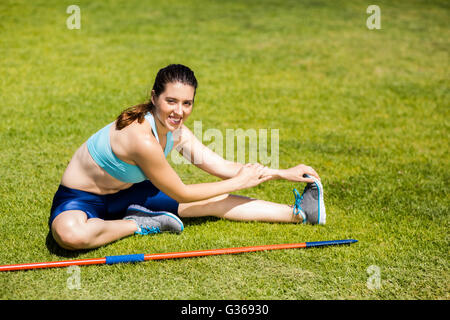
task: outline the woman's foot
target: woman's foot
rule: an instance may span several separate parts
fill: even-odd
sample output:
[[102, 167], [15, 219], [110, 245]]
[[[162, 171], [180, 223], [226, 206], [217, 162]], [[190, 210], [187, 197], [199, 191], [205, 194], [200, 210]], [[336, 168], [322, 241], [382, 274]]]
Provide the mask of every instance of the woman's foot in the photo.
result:
[[139, 205], [130, 205], [127, 210], [127, 215], [122, 219], [128, 220], [132, 220], [137, 224], [138, 229], [135, 234], [145, 235], [150, 234], [164, 232], [174, 232], [179, 233], [183, 231], [184, 227], [182, 221], [175, 215], [169, 212], [161, 211], [157, 211], [155, 212], [148, 209]]
[[295, 187], [293, 190], [295, 198], [295, 202], [293, 212], [295, 216], [300, 214], [303, 223], [318, 224], [326, 224], [326, 212], [324, 202], [324, 197], [323, 188], [321, 182], [317, 179], [313, 177], [309, 176], [307, 177], [314, 179], [315, 183], [308, 183], [304, 189], [301, 196]]

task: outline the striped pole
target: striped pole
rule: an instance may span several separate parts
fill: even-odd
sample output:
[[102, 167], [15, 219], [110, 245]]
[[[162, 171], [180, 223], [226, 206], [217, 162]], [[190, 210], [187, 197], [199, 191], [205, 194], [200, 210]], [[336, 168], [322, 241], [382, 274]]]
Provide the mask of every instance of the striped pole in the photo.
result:
[[204, 250], [181, 252], [162, 253], [150, 254], [134, 254], [126, 255], [108, 256], [101, 258], [95, 258], [74, 260], [58, 261], [34, 263], [5, 265], [0, 265], [0, 271], [9, 271], [26, 270], [43, 268], [66, 267], [75, 265], [77, 266], [88, 265], [109, 264], [139, 262], [150, 260], [158, 260], [184, 258], [205, 256], [231, 254], [261, 251], [271, 250], [303, 248], [338, 245], [349, 244], [357, 242], [357, 240], [351, 239], [347, 239], [343, 240], [321, 241], [313, 242], [309, 242], [286, 244], [266, 245], [245, 247], [241, 247], [217, 249]]

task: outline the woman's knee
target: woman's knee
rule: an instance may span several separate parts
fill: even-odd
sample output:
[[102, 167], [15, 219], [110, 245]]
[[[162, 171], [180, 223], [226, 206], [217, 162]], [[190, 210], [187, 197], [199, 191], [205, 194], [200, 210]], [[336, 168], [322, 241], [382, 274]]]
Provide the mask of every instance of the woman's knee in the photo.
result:
[[78, 217], [74, 216], [66, 216], [59, 219], [57, 218], [53, 221], [51, 230], [54, 238], [57, 243], [62, 247], [69, 250], [75, 250], [84, 249], [88, 247], [89, 241], [87, 234], [85, 230], [84, 226], [86, 222]]
[[[77, 250], [84, 249], [88, 248], [89, 241], [88, 241], [83, 233], [78, 230], [64, 230], [66, 231], [58, 230], [54, 230], [53, 234], [56, 241], [60, 246], [66, 249], [71, 250]], [[55, 235], [56, 232], [56, 237]]]

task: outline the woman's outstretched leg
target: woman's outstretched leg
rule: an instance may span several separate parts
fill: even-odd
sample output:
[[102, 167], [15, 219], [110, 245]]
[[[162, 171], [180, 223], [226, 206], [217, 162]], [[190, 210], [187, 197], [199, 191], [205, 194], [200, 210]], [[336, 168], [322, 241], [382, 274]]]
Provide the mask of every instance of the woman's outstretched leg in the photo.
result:
[[299, 215], [294, 215], [292, 206], [236, 195], [228, 194], [205, 200], [189, 203], [180, 203], [178, 210], [179, 217], [186, 218], [208, 216], [213, 216], [238, 221], [250, 221], [295, 223], [300, 221]]

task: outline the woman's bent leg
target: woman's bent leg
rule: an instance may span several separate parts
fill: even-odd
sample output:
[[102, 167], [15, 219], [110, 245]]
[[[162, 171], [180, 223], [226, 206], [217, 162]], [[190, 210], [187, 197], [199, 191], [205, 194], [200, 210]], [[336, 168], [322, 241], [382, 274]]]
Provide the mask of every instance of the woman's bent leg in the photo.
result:
[[85, 212], [77, 210], [65, 211], [58, 215], [54, 220], [51, 227], [52, 233], [55, 240], [61, 247], [70, 250], [89, 249], [98, 247], [110, 243], [119, 239], [133, 234], [137, 229], [135, 222], [127, 220], [105, 220], [94, 218], [88, 219]]
[[183, 218], [192, 217], [213, 216], [231, 220], [242, 221], [280, 222], [286, 222], [290, 223], [299, 222], [301, 217], [294, 215], [292, 206], [261, 200], [246, 197], [237, 195], [226, 194], [206, 200], [189, 203], [180, 203], [178, 210], [179, 216]]

